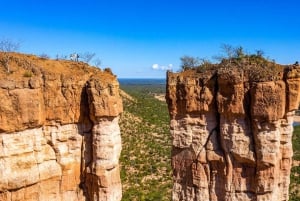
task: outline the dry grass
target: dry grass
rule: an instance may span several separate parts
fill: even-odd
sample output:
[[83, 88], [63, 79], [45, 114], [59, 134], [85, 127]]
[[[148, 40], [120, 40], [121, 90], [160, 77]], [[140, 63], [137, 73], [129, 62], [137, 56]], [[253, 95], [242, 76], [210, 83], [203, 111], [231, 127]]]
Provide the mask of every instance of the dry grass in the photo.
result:
[[154, 94], [154, 98], [155, 98], [160, 101], [165, 102], [166, 102], [165, 95], [166, 94]]
[[86, 63], [82, 62], [78, 62], [66, 60], [57, 60], [47, 59], [33, 55], [17, 53], [0, 52], [0, 61], [3, 61], [5, 57], [9, 57], [9, 61], [8, 61], [7, 65], [9, 65], [10, 72], [8, 72], [3, 62], [0, 62], [0, 79], [10, 79], [17, 80], [22, 79], [25, 77], [39, 76], [43, 74], [43, 72], [47, 72], [49, 74], [60, 74], [66, 76], [84, 76], [89, 77], [96, 74], [101, 77], [102, 81], [109, 80], [116, 77], [115, 76], [107, 72], [102, 71], [98, 68], [90, 66]]

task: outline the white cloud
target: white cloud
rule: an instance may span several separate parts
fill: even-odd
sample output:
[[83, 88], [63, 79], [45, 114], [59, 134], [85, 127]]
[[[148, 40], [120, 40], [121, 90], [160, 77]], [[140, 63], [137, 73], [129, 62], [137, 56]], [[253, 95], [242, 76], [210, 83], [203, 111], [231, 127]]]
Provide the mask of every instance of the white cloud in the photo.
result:
[[156, 70], [159, 69], [159, 65], [157, 64], [153, 64], [152, 67], [152, 69]]
[[153, 70], [160, 70], [164, 71], [168, 70], [172, 70], [173, 66], [173, 64], [169, 64], [166, 66], [157, 64], [153, 64], [152, 67]]

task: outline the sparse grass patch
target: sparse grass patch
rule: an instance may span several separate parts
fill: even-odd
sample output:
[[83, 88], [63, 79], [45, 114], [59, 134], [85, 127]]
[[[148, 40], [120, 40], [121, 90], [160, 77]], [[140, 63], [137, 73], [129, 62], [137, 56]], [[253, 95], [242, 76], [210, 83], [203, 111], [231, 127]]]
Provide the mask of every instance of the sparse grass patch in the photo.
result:
[[32, 75], [33, 75], [31, 71], [25, 71], [23, 75], [25, 77], [32, 77]]

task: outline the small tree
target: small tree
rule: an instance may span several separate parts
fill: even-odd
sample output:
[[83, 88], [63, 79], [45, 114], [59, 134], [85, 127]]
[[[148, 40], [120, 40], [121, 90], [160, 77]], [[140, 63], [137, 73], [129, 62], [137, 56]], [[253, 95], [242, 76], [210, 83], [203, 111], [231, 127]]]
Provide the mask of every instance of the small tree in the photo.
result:
[[102, 63], [101, 59], [97, 58], [94, 60], [94, 65], [99, 68], [100, 68], [100, 67]]
[[181, 62], [181, 66], [182, 70], [186, 70], [198, 67], [200, 65], [200, 61], [199, 58], [197, 58], [189, 56], [184, 56], [180, 58]]
[[80, 57], [84, 62], [89, 63], [96, 54], [94, 53], [86, 52], [82, 54], [80, 54]]
[[235, 57], [239, 58], [243, 58], [245, 55], [243, 48], [244, 47], [238, 46], [240, 47], [235, 48]]
[[112, 75], [113, 75], [112, 71], [110, 67], [106, 67], [104, 70], [104, 72], [106, 72]]
[[229, 60], [229, 63], [231, 63], [231, 59], [234, 58], [236, 52], [236, 48], [235, 48], [232, 46], [228, 44], [222, 44], [221, 47], [222, 52], [225, 53], [225, 57]]
[[17, 51], [19, 48], [20, 44], [12, 41], [8, 39], [4, 39], [0, 41], [0, 52], [4, 53], [3, 54], [3, 58], [2, 56], [0, 63], [1, 61], [2, 64], [6, 69], [9, 74], [10, 71], [9, 62], [11, 58], [11, 57], [10, 53], [13, 52]]
[[45, 53], [43, 53], [39, 55], [40, 58], [45, 59], [50, 59], [50, 56]]
[[221, 44], [220, 48], [222, 53], [218, 55], [213, 56], [213, 59], [219, 62], [221, 62], [225, 59], [228, 59], [231, 64], [231, 59], [237, 56], [239, 54], [236, 52], [241, 51], [242, 53], [243, 49], [241, 47], [237, 48], [235, 48], [231, 45], [227, 44]]
[[247, 56], [247, 55], [244, 51], [243, 47], [241, 46], [234, 47], [234, 46], [227, 44], [223, 44], [220, 46], [222, 54], [214, 56], [213, 55], [213, 59], [217, 60], [219, 62], [225, 61], [224, 60], [229, 62], [229, 64], [235, 59], [241, 59]]
[[256, 50], [256, 56], [261, 57], [263, 57], [265, 53], [264, 52], [263, 50]]

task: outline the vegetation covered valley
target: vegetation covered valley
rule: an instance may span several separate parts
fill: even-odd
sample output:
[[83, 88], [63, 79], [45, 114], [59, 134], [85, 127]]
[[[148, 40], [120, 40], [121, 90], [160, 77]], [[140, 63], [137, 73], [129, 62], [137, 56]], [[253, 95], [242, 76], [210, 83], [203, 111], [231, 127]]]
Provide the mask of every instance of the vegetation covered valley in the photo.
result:
[[122, 141], [122, 153], [120, 158], [121, 172], [121, 177], [123, 188], [123, 201], [146, 201], [171, 200], [172, 181], [171, 176], [171, 143], [169, 131], [169, 117], [166, 103], [153, 97], [156, 94], [161, 94], [165, 92], [165, 85], [154, 84], [148, 85], [121, 85], [121, 89], [125, 91], [128, 95], [123, 95], [124, 112], [121, 117], [120, 122]]
[[294, 160], [293, 165], [291, 172], [291, 176], [290, 193], [290, 201], [299, 201], [300, 199], [300, 127], [299, 125], [294, 127], [293, 139], [292, 144], [293, 142], [293, 149], [294, 153], [293, 160]]

